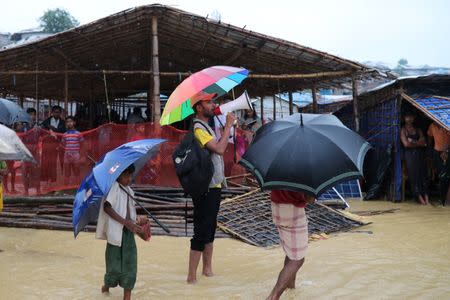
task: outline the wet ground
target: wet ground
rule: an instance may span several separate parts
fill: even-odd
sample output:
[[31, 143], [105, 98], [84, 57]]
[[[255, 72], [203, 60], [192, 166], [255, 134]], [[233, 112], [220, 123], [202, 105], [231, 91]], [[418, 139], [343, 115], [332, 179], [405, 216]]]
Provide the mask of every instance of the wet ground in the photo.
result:
[[[388, 202], [363, 202], [355, 201], [350, 204], [353, 211], [381, 210], [399, 208], [393, 213], [372, 216], [368, 219], [374, 223], [349, 232], [330, 235], [330, 239], [311, 242], [304, 265], [297, 279], [297, 289], [287, 292], [282, 299], [450, 299], [450, 207], [425, 207], [410, 203], [395, 204]], [[100, 294], [104, 270], [105, 241], [95, 240], [93, 233], [83, 233], [74, 241], [72, 232], [5, 228], [0, 228], [0, 289], [0, 299], [121, 299], [122, 289], [112, 289], [110, 296]], [[138, 279], [133, 293], [134, 299], [263, 299], [270, 291], [281, 267], [284, 255], [280, 248], [268, 250], [255, 247], [233, 239], [217, 239], [214, 265], [216, 276], [212, 278], [199, 277], [198, 285], [190, 286], [185, 284], [189, 238], [154, 237], [147, 243], [137, 239], [138, 249]]]

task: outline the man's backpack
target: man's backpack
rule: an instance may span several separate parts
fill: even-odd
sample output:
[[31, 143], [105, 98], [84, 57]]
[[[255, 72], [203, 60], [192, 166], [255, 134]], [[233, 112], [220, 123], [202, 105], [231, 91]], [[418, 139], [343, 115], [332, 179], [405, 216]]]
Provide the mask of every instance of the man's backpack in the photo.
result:
[[[211, 153], [206, 147], [202, 148], [199, 143], [194, 134], [194, 128], [191, 129], [177, 147], [172, 156], [174, 163], [177, 176], [185, 193], [194, 198], [198, 198], [207, 192], [214, 172], [214, 167], [211, 158]], [[194, 122], [202, 125], [209, 132], [208, 128], [199, 122]]]

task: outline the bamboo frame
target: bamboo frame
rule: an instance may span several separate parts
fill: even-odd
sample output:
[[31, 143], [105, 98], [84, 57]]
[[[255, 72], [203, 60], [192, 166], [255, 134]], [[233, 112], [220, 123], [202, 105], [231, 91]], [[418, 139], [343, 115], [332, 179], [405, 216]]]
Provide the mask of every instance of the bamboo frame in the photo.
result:
[[313, 84], [311, 88], [312, 98], [312, 105], [313, 113], [318, 113], [318, 104], [317, 99], [316, 86]]

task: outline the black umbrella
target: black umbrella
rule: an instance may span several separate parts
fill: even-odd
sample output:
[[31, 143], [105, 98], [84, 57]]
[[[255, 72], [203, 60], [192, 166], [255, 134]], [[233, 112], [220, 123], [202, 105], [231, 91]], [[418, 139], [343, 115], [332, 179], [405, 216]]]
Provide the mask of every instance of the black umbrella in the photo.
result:
[[365, 155], [370, 148], [370, 144], [357, 134], [346, 127], [334, 115], [295, 114], [282, 121], [275, 121], [265, 125], [256, 132], [255, 138], [249, 148], [243, 156], [239, 163], [252, 172], [258, 181], [262, 189], [280, 189], [305, 192], [317, 196], [341, 182], [362, 177], [362, 169]]

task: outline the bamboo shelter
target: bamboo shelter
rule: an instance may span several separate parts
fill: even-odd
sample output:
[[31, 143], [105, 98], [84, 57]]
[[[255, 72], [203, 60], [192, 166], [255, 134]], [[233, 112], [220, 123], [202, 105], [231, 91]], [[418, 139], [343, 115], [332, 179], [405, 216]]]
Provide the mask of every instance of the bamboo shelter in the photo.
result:
[[353, 85], [355, 92], [357, 80], [370, 80], [380, 74], [359, 63], [294, 43], [227, 24], [167, 6], [156, 4], [129, 9], [76, 28], [71, 29], [31, 43], [0, 50], [0, 91], [4, 94], [16, 95], [22, 103], [24, 98], [49, 99], [64, 103], [67, 109], [69, 102], [76, 101], [82, 103], [102, 102], [109, 108], [117, 106], [115, 99], [145, 91], [147, 95], [147, 107], [151, 109], [153, 120], [159, 119], [161, 106], [160, 93], [168, 94], [189, 74], [213, 65], [229, 65], [245, 67], [251, 71], [250, 78], [238, 89], [247, 89], [252, 96], [271, 95], [281, 92], [312, 88], [348, 87]]
[[[400, 78], [379, 86], [358, 96], [358, 106], [360, 110], [361, 120], [360, 134], [365, 137], [378, 152], [388, 153], [391, 162], [387, 171], [384, 176], [385, 182], [371, 182], [370, 178], [380, 176], [375, 173], [380, 162], [375, 159], [368, 158], [369, 165], [366, 169], [370, 172], [365, 173], [366, 185], [368, 190], [374, 185], [380, 183], [380, 190], [377, 198], [385, 196], [388, 200], [401, 201], [405, 199], [407, 173], [402, 156], [403, 151], [400, 139], [400, 135], [403, 114], [407, 111], [411, 111], [417, 114], [417, 126], [426, 134], [429, 124], [433, 122], [450, 132], [450, 75], [440, 74], [431, 74], [433, 75]], [[350, 103], [334, 113], [347, 126], [354, 129], [353, 118], [353, 107]]]

